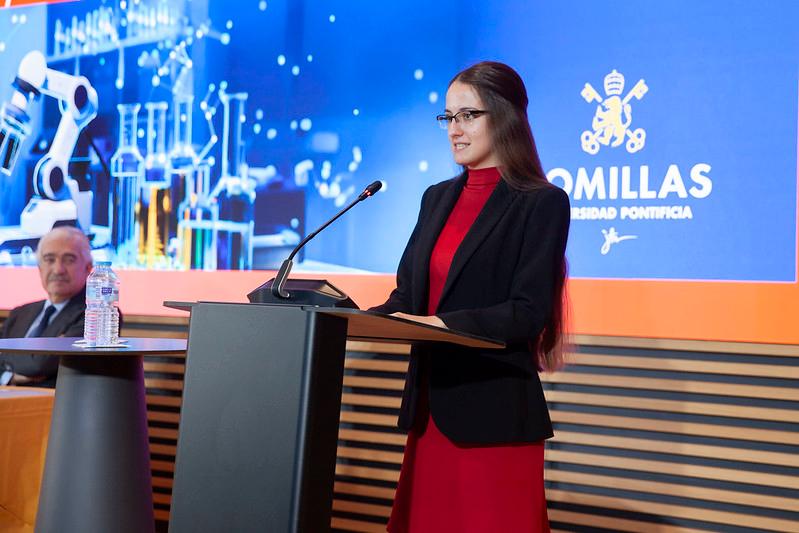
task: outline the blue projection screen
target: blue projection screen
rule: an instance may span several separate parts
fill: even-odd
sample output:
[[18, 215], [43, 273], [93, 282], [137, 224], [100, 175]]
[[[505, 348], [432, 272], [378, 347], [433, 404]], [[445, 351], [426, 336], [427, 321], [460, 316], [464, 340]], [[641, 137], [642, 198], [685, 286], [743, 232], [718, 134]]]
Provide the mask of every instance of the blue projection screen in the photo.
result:
[[30, 127], [13, 170], [0, 175], [0, 264], [13, 268], [33, 264], [37, 237], [54, 222], [76, 218], [91, 236], [96, 258], [112, 258], [122, 270], [274, 270], [297, 242], [378, 178], [385, 190], [323, 232], [300, 254], [299, 270], [339, 273], [393, 273], [416, 218], [424, 188], [461, 172], [451, 159], [447, 138], [433, 118], [443, 110], [448, 81], [461, 69], [484, 58], [508, 62], [526, 79], [530, 99], [529, 116], [548, 179], [568, 192], [573, 206], [568, 256], [573, 280], [727, 282], [795, 285], [797, 273], [797, 127], [799, 91], [799, 4], [789, 0], [753, 4], [745, 1], [595, 2], [497, 1], [373, 3], [316, 0], [227, 2], [212, 0], [80, 1], [0, 10], [0, 99], [9, 101], [20, 60], [31, 50], [41, 50], [50, 69], [87, 78], [98, 94], [97, 116], [80, 133], [68, 169], [77, 194], [48, 203], [36, 200], [36, 164], [50, 149], [62, 115], [56, 98], [41, 98], [30, 107]]

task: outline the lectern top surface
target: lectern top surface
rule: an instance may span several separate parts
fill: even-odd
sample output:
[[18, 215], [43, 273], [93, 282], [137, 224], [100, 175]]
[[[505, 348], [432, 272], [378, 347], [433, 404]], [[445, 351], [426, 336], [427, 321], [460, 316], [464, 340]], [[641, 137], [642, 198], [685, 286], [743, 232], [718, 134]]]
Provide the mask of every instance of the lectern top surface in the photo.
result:
[[383, 342], [411, 344], [415, 342], [446, 342], [474, 348], [501, 349], [506, 346], [503, 342], [458, 331], [439, 327], [376, 312], [344, 308], [334, 308], [289, 304], [284, 305], [236, 302], [189, 302], [165, 301], [164, 306], [191, 312], [194, 306], [203, 304], [214, 305], [233, 305], [267, 307], [287, 307], [344, 318], [348, 321], [347, 336], [349, 340], [364, 340], [374, 342]]
[[458, 331], [420, 323], [415, 321], [375, 312], [350, 309], [322, 308], [306, 308], [306, 310], [342, 317], [348, 319], [348, 326], [347, 337], [352, 340], [368, 340], [382, 342], [391, 342], [410, 343], [423, 341], [430, 342], [447, 342], [475, 348], [500, 349], [506, 347], [503, 342]]
[[35, 338], [0, 339], [0, 352], [13, 353], [29, 353], [78, 356], [80, 355], [91, 356], [105, 355], [112, 356], [129, 356], [152, 355], [179, 354], [186, 352], [186, 340], [180, 339], [152, 338], [127, 338], [124, 346], [108, 348], [93, 348], [74, 346], [74, 342], [81, 339], [74, 337]]

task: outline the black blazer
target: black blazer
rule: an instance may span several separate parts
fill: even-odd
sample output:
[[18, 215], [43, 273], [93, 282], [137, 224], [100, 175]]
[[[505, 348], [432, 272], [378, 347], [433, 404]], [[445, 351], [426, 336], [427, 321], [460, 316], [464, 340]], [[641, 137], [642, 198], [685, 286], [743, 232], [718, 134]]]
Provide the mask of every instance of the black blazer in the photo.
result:
[[[449, 328], [505, 341], [507, 349], [490, 351], [445, 344], [415, 345], [412, 350], [399, 421], [401, 429], [409, 430], [416, 416], [422, 367], [429, 376], [429, 399], [431, 412], [440, 430], [455, 443], [494, 444], [541, 441], [554, 435], [538, 373], [537, 359], [531, 350], [550, 316], [555, 289], [554, 283], [566, 246], [570, 217], [568, 196], [562, 189], [548, 185], [533, 191], [516, 191], [501, 180], [455, 253], [436, 313]], [[466, 181], [466, 173], [458, 177], [432, 186], [424, 193], [418, 221], [401, 259], [397, 275], [397, 286], [386, 302], [372, 310], [387, 313], [398, 311], [427, 316], [430, 255], [441, 231]]]
[[[58, 368], [59, 356], [19, 354], [6, 354], [0, 353], [0, 361], [9, 363], [16, 373], [31, 377], [42, 376], [46, 377], [43, 381], [32, 384], [33, 386], [54, 387]], [[72, 297], [67, 304], [52, 320], [43, 333], [43, 337], [82, 337], [84, 332], [85, 289]], [[32, 323], [42, 310], [45, 300], [19, 306], [11, 311], [0, 332], [0, 338], [20, 338], [25, 336]]]

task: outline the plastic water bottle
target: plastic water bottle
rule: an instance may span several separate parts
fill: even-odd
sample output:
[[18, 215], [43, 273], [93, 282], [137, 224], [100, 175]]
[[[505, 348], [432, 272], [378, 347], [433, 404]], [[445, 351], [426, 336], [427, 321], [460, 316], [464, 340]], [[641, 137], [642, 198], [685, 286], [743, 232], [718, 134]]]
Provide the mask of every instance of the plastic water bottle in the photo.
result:
[[111, 262], [98, 262], [87, 279], [86, 288], [86, 303], [84, 333], [84, 339], [87, 346], [104, 346], [117, 344], [119, 340], [119, 313], [117, 308], [119, 296], [119, 280], [111, 268]]

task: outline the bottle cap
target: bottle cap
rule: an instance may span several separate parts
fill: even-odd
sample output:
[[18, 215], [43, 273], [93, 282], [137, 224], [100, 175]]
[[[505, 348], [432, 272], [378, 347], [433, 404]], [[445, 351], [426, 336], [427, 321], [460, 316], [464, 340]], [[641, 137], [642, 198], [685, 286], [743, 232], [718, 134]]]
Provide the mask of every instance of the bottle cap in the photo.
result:
[[98, 261], [96, 264], [99, 266], [111, 266], [113, 262], [109, 261]]

